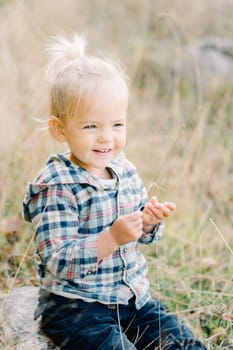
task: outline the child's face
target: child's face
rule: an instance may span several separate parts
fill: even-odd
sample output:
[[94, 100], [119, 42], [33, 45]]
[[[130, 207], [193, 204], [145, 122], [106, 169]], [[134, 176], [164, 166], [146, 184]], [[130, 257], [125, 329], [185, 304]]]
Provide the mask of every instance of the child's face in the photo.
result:
[[114, 84], [110, 82], [105, 82], [96, 92], [90, 107], [81, 113], [64, 126], [64, 130], [65, 139], [68, 144], [71, 151], [71, 160], [95, 175], [101, 177], [106, 177], [106, 167], [124, 148], [126, 137], [126, 118], [128, 99], [128, 95], [125, 87], [112, 85]]

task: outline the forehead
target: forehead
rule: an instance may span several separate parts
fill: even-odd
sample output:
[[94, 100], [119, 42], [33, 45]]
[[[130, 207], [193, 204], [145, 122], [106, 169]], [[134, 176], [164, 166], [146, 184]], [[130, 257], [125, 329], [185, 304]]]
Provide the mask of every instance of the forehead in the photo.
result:
[[95, 99], [100, 98], [104, 96], [111, 98], [113, 100], [119, 101], [128, 100], [128, 89], [127, 85], [125, 81], [118, 77], [114, 77], [110, 79], [99, 79], [95, 82], [91, 88], [92, 92], [92, 98]]
[[79, 100], [76, 111], [75, 115], [82, 118], [82, 117], [92, 110], [100, 110], [107, 107], [110, 111], [114, 107], [116, 110], [116, 114], [119, 109], [126, 111], [128, 104], [128, 88], [126, 83], [122, 79], [116, 78], [114, 79], [98, 79], [87, 86]]
[[93, 96], [93, 102], [97, 102], [98, 100], [104, 103], [128, 103], [128, 89], [126, 85], [121, 81], [109, 81], [98, 84], [95, 94]]

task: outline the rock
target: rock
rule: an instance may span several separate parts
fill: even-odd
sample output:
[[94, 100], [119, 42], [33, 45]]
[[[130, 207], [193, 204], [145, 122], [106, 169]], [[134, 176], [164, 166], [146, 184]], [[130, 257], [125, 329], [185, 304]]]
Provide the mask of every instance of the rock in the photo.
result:
[[8, 350], [12, 349], [21, 350], [54, 350], [58, 349], [45, 337], [38, 333], [38, 322], [33, 320], [34, 313], [37, 303], [39, 287], [26, 286], [24, 287], [14, 288], [7, 294], [0, 296], [0, 329], [1, 333], [0, 342], [0, 348]]
[[231, 86], [233, 83], [233, 39], [226, 37], [203, 37], [189, 42], [170, 40], [155, 40], [147, 50], [145, 56], [143, 56], [142, 63], [138, 69], [139, 82], [146, 78], [151, 84], [151, 79], [157, 72], [159, 79], [159, 84], [167, 91], [172, 91], [182, 84], [186, 88], [194, 88], [208, 95], [214, 90]]
[[202, 38], [191, 42], [182, 48], [170, 67], [170, 71], [172, 71], [174, 75], [187, 80], [192, 81], [199, 85], [204, 91], [208, 91], [213, 88], [226, 86], [233, 83], [233, 40], [230, 38], [208, 37], [210, 38]]

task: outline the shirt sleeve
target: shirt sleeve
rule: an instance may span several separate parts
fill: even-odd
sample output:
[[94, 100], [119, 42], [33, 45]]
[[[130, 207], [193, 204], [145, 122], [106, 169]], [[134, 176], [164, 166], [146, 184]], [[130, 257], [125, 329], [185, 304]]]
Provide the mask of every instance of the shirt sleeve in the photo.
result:
[[89, 274], [95, 274], [98, 267], [97, 250], [97, 241], [98, 235], [93, 234], [81, 239], [80, 240], [78, 232], [79, 226], [79, 218], [78, 207], [75, 199], [72, 193], [62, 186], [56, 185], [48, 188], [42, 191], [30, 201], [29, 205], [33, 223], [36, 233], [36, 242], [37, 254], [41, 261], [51, 273], [62, 279], [76, 280], [84, 277]]
[[142, 236], [140, 237], [139, 242], [145, 244], [149, 244], [153, 242], [156, 242], [160, 240], [163, 234], [164, 227], [164, 223], [160, 223], [156, 225], [155, 225], [154, 229], [151, 233], [147, 233], [143, 232]]

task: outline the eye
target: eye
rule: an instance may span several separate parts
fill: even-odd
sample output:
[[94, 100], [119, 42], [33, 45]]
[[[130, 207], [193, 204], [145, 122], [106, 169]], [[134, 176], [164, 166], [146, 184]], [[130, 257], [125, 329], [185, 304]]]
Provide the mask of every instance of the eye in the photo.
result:
[[88, 130], [92, 129], [95, 129], [96, 127], [96, 125], [92, 124], [88, 125], [87, 125], [83, 128], [86, 129], [90, 129]]
[[124, 127], [125, 126], [124, 123], [115, 123], [113, 126], [117, 128], [120, 127]]

